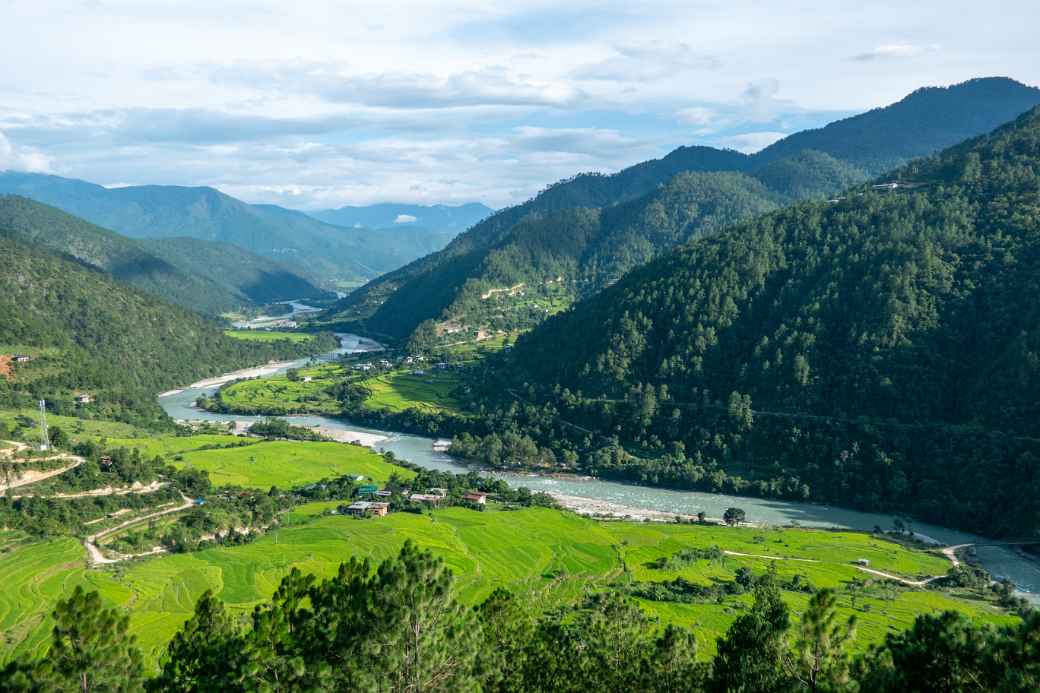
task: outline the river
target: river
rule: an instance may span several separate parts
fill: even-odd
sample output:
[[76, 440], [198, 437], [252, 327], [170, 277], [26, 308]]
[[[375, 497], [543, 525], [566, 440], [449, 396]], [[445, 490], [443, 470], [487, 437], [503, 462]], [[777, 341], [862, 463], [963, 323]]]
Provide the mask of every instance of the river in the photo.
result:
[[[798, 525], [806, 527], [831, 527], [870, 531], [876, 526], [890, 528], [893, 516], [811, 504], [706, 493], [670, 490], [583, 477], [557, 477], [502, 473], [502, 477], [511, 484], [566, 497], [566, 505], [629, 512], [635, 517], [661, 512], [694, 515], [702, 510], [708, 517], [721, 517], [726, 508], [735, 506], [745, 510], [748, 522], [766, 525]], [[295, 425], [317, 427], [342, 440], [357, 440], [376, 449], [393, 452], [397, 457], [427, 468], [462, 473], [470, 470], [452, 459], [430, 438], [357, 426], [346, 420], [319, 416], [285, 416]], [[977, 546], [979, 561], [992, 574], [1009, 578], [1029, 600], [1040, 605], [1040, 566], [1005, 547]], [[210, 395], [218, 389], [217, 378], [161, 395], [158, 402], [173, 419], [251, 423], [263, 417], [213, 413], [195, 408], [194, 403], [202, 394]], [[929, 524], [914, 522], [912, 527], [916, 533], [945, 544], [985, 543], [984, 539], [974, 535]], [[315, 360], [331, 361], [343, 354], [379, 349], [377, 344], [354, 335], [340, 334], [341, 348]], [[268, 376], [309, 363], [310, 358], [263, 367], [263, 375]], [[253, 375], [258, 369], [246, 369], [245, 373]], [[218, 380], [227, 380], [234, 373]]]

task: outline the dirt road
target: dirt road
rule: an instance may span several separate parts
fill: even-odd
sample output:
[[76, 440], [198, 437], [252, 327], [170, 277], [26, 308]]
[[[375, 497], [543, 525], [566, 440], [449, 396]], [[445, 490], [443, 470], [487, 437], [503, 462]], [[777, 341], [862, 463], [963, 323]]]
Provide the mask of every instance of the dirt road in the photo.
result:
[[132, 519], [87, 537], [82, 541], [93, 564], [109, 564], [118, 562], [142, 555], [150, 555], [156, 553], [161, 553], [165, 551], [159, 547], [154, 548], [149, 552], [135, 556], [121, 555], [117, 558], [107, 558], [97, 545], [97, 542], [113, 533], [135, 525], [144, 523], [155, 518], [189, 509], [195, 505], [193, 500], [182, 494], [183, 503], [179, 505]]

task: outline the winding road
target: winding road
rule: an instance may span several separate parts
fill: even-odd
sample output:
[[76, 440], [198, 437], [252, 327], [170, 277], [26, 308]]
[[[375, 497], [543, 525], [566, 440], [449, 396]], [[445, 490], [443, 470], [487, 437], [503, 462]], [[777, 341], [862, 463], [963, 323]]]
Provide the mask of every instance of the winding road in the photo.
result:
[[148, 521], [155, 518], [189, 509], [195, 505], [195, 501], [181, 493], [183, 504], [128, 520], [120, 524], [84, 538], [83, 543], [93, 564], [110, 564], [136, 557], [163, 553], [165, 550], [157, 546], [147, 553], [135, 555], [121, 555], [117, 558], [110, 558], [105, 556], [98, 546], [97, 542], [116, 532]]

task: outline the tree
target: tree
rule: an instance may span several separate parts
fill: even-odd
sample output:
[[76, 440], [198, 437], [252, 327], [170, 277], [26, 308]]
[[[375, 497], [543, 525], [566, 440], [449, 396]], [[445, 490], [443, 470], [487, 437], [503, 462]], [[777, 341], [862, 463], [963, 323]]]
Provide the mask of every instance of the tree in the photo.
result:
[[49, 653], [38, 665], [35, 676], [45, 689], [91, 691], [141, 691], [143, 680], [142, 657], [134, 638], [128, 634], [129, 616], [114, 609], [104, 608], [97, 592], [86, 592], [78, 585], [69, 598], [58, 602], [52, 615], [55, 621]]
[[751, 429], [754, 423], [754, 414], [752, 408], [752, 404], [750, 395], [742, 395], [740, 392], [732, 391], [729, 397], [727, 410], [729, 415], [738, 426], [739, 429], [746, 431]]
[[471, 612], [457, 602], [451, 592], [452, 573], [428, 551], [420, 550], [412, 541], [406, 541], [396, 559], [386, 561], [379, 566], [371, 594], [375, 623], [361, 646], [362, 656], [379, 662], [379, 666], [368, 671], [369, 683], [395, 691], [414, 693], [439, 690], [452, 691], [474, 687], [473, 667], [479, 645], [478, 628], [474, 623]]
[[730, 507], [724, 512], [723, 519], [726, 524], [730, 526], [735, 526], [745, 521], [746, 519], [746, 513], [742, 508]]
[[216, 599], [208, 589], [197, 602], [194, 614], [169, 643], [159, 676], [148, 684], [150, 689], [158, 691], [189, 691], [210, 690], [237, 691], [245, 689], [246, 659], [242, 656], [245, 650], [243, 636], [227, 612], [222, 602]]
[[61, 428], [57, 426], [51, 426], [48, 431], [50, 442], [54, 447], [63, 449], [68, 447], [70, 443], [70, 439], [67, 433]]
[[856, 617], [851, 615], [845, 622], [839, 622], [836, 596], [832, 590], [822, 588], [813, 595], [799, 625], [797, 638], [792, 649], [792, 661], [788, 667], [792, 676], [811, 692], [837, 690], [849, 681], [849, 663], [845, 647], [854, 636]]
[[713, 662], [712, 673], [706, 689], [720, 693], [757, 693], [780, 690], [786, 682], [782, 664], [784, 653], [784, 638], [789, 625], [789, 611], [772, 576], [768, 573], [756, 586], [754, 603], [749, 612], [737, 618], [722, 639], [718, 643], [718, 652]]

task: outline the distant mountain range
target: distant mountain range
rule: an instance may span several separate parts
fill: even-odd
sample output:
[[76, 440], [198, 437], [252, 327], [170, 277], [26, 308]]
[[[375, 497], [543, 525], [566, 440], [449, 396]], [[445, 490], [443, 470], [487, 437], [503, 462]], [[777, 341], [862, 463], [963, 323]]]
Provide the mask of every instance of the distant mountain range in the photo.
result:
[[20, 195], [51, 205], [99, 226], [133, 238], [150, 239], [189, 238], [227, 243], [276, 262], [292, 271], [315, 279], [331, 287], [356, 285], [442, 247], [455, 232], [436, 233], [410, 224], [398, 224], [401, 232], [390, 234], [381, 229], [345, 228], [324, 222], [300, 212], [272, 205], [250, 205], [209, 187], [137, 186], [110, 189], [86, 181], [32, 173], [0, 172], [0, 193]]
[[27, 241], [73, 259], [159, 297], [203, 313], [216, 314], [283, 299], [323, 297], [330, 294], [316, 286], [312, 280], [293, 272], [276, 262], [224, 243], [186, 238], [151, 240], [136, 240], [94, 225], [53, 207], [20, 196], [0, 195], [0, 235]]
[[442, 250], [385, 275], [352, 292], [326, 318], [390, 338], [413, 338], [417, 346], [438, 341], [469, 339], [495, 332], [527, 329], [572, 302], [595, 294], [634, 268], [687, 241], [801, 199], [826, 197], [918, 156], [935, 152], [972, 136], [984, 134], [1040, 103], [1040, 90], [1005, 78], [984, 78], [949, 87], [920, 89], [893, 105], [790, 136], [753, 155], [704, 147], [681, 147], [661, 159], [643, 162], [612, 175], [582, 174], [549, 187], [528, 202], [499, 211], [463, 233]]
[[336, 209], [321, 210], [306, 212], [311, 216], [327, 223], [350, 228], [359, 227], [376, 229], [409, 226], [424, 228], [433, 232], [456, 235], [495, 212], [491, 208], [479, 203], [472, 203], [455, 206], [447, 205], [434, 205], [430, 206], [393, 203], [382, 203], [366, 206], [346, 206]]

